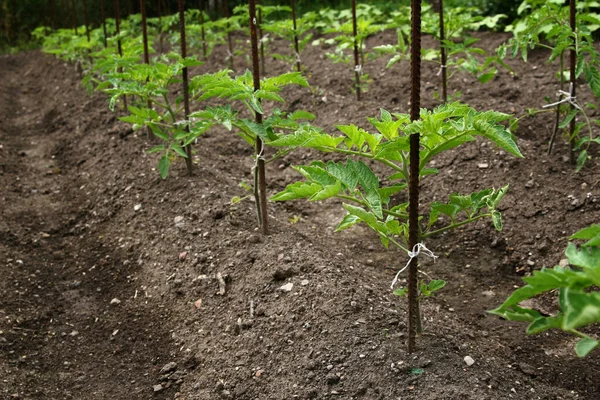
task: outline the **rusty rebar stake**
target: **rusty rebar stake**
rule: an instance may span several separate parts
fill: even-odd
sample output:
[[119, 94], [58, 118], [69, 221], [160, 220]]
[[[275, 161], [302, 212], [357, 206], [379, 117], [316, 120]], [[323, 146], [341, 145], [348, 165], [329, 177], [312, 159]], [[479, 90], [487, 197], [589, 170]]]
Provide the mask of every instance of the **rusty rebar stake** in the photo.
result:
[[447, 57], [446, 48], [444, 43], [445, 39], [444, 14], [443, 0], [439, 0], [439, 10], [438, 8], [439, 16], [440, 42], [441, 60], [441, 66], [442, 88], [442, 101], [447, 104]]
[[[182, 72], [183, 100], [184, 102], [184, 115], [186, 123], [186, 131], [190, 132], [189, 123], [190, 108], [189, 101], [189, 94], [188, 71], [187, 67], [183, 67]], [[185, 27], [185, 17], [184, 0], [178, 0], [180, 33], [181, 51], [181, 58], [187, 58]], [[192, 154], [191, 143], [184, 147], [187, 156], [185, 160], [188, 174], [190, 177], [193, 173], [192, 164]]]
[[[411, 0], [412, 19], [411, 24], [411, 90], [410, 94], [411, 106], [410, 115], [411, 121], [419, 120], [420, 116], [421, 40], [421, 0]], [[411, 251], [415, 251], [416, 246], [419, 242], [419, 228], [418, 224], [419, 208], [419, 193], [420, 133], [415, 133], [410, 136], [410, 167], [409, 190], [409, 235], [408, 246]], [[412, 257], [409, 266], [408, 279], [409, 314], [408, 351], [412, 353], [415, 349], [420, 316], [418, 297], [418, 256]]]
[[[573, 34], [573, 45], [570, 51], [570, 83], [571, 91], [570, 96], [575, 99], [576, 95], [576, 79], [577, 49], [576, 11], [576, 0], [570, 0], [570, 24]], [[573, 118], [570, 122], [569, 137], [570, 159], [571, 163], [575, 164], [575, 149], [574, 138], [573, 138], [576, 126], [576, 118]], [[571, 102], [570, 108], [572, 113], [575, 109], [575, 105]]]
[[357, 101], [361, 101], [361, 93], [360, 78], [362, 71], [362, 66], [360, 63], [360, 59], [358, 46], [357, 35], [357, 28], [356, 5], [356, 0], [352, 0], [352, 10], [353, 26], [354, 48], [354, 55], [355, 65], [354, 69], [355, 75], [355, 86]]
[[108, 47], [107, 42], [107, 34], [106, 23], [105, 4], [105, 0], [101, 0], [101, 15], [103, 30], [103, 43], [105, 48], [107, 48]]
[[[115, 22], [117, 41], [118, 49], [118, 53], [121, 58], [123, 55], [122, 46], [120, 36], [120, 7], [119, 0], [113, 0], [113, 5], [115, 17]], [[123, 101], [124, 109], [126, 110], [128, 109], [127, 102], [127, 97], [125, 94], [123, 97]]]
[[90, 36], [89, 23], [87, 9], [86, 0], [82, 0], [83, 6], [84, 17], [84, 21], [87, 39], [88, 43], [91, 41]]
[[293, 34], [294, 46], [296, 54], [296, 68], [299, 73], [301, 70], [300, 53], [299, 49], [299, 45], [297, 33], [297, 23], [296, 18], [295, 1], [291, 0], [292, 15], [293, 25]]
[[[233, 47], [232, 37], [230, 29], [230, 25], [228, 20], [227, 27], [227, 31], [228, 51], [228, 60], [229, 68], [230, 70], [234, 70]], [[230, 16], [228, 1], [229, 0], [225, 0], [224, 2], [225, 14], [225, 19], [229, 20]]]
[[[261, 230], [264, 235], [268, 235], [268, 216], [266, 190], [265, 163], [264, 158], [264, 144], [260, 137], [257, 136], [256, 141], [255, 153], [257, 158], [256, 163], [256, 171], [258, 174], [258, 200], [257, 207]], [[260, 90], [260, 73], [259, 68], [258, 45], [256, 10], [255, 0], [249, 0], [249, 14], [251, 42], [251, 53], [253, 72], [253, 82], [255, 91]], [[263, 120], [261, 113], [255, 111], [255, 120], [257, 124], [262, 124]]]
[[204, 18], [204, 0], [200, 0], [199, 6], [200, 10], [200, 14], [201, 34], [202, 44], [203, 54], [203, 58], [206, 59], [207, 57], [207, 49], [205, 33]]
[[264, 40], [262, 28], [262, 7], [260, 7], [261, 3], [260, 0], [257, 0], [256, 3], [259, 6], [258, 11], [258, 36], [260, 39], [260, 56], [261, 72], [262, 76], [266, 76], [265, 60], [264, 49], [265, 48], [264, 44]]

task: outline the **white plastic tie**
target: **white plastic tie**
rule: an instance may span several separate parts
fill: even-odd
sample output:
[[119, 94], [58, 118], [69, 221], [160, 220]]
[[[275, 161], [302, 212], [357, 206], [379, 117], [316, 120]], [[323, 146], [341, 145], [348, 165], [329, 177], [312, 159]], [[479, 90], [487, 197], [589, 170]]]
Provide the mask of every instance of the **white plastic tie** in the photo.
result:
[[255, 163], [252, 169], [252, 171], [254, 171], [258, 168], [258, 164], [259, 160], [265, 161], [264, 155], [264, 151], [265, 147], [263, 144], [263, 148], [262, 146], [261, 151], [256, 157]]
[[558, 91], [558, 96], [567, 96], [562, 99], [554, 103], [548, 104], [543, 106], [543, 108], [548, 108], [556, 106], [558, 106], [561, 104], [568, 103], [572, 105], [574, 107], [579, 110], [581, 110], [581, 108], [577, 102], [577, 100], [576, 96], [573, 96], [573, 84], [571, 81], [569, 92], [568, 92], [561, 90]]
[[265, 34], [261, 39], [260, 37], [259, 44], [262, 44], [267, 43], [269, 35], [270, 34]]
[[412, 260], [417, 257], [422, 253], [430, 257], [435, 261], [438, 257], [422, 243], [417, 243], [412, 250], [408, 252], [409, 259], [405, 266], [396, 274], [391, 284], [391, 289], [393, 289], [399, 278], [400, 274], [406, 270], [409, 266]]
[[355, 64], [354, 71], [360, 74], [362, 74], [362, 66], [361, 64], [357, 64], [356, 66]]
[[301, 60], [300, 55], [301, 54], [297, 53], [296, 54], [295, 62], [297, 63], [301, 63]]
[[437, 76], [440, 76], [441, 75], [443, 70], [446, 69], [447, 69], [447, 65], [442, 64], [440, 67], [439, 72], [438, 70]]

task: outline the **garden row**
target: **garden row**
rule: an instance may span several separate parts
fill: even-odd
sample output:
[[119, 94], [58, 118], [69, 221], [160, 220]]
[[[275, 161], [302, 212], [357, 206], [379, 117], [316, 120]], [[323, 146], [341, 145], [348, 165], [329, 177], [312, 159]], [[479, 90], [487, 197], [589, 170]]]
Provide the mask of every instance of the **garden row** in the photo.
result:
[[[254, 183], [253, 188], [259, 226], [267, 234], [265, 164], [301, 147], [346, 156], [346, 161], [319, 161], [294, 168], [305, 178], [271, 197], [272, 201], [303, 199], [314, 201], [336, 198], [343, 200], [344, 215], [336, 230], [343, 230], [362, 222], [378, 234], [385, 248], [391, 245], [409, 253], [410, 287], [395, 291], [399, 295], [409, 294], [418, 316], [418, 300], [442, 288], [446, 282], [427, 278], [416, 286], [417, 258], [420, 253], [435, 257], [423, 244], [422, 240], [487, 217], [499, 231], [503, 224], [498, 206], [509, 187], [482, 190], [467, 194], [450, 194], [446, 202], [430, 202], [426, 214], [418, 214], [418, 186], [429, 175], [439, 173], [430, 163], [437, 156], [482, 136], [513, 156], [522, 157], [513, 132], [517, 129], [519, 118], [492, 110], [480, 111], [455, 101], [460, 94], [447, 95], [446, 82], [458, 69], [475, 74], [482, 84], [491, 80], [500, 68], [511, 69], [503, 60], [509, 55], [526, 59], [529, 50], [539, 46], [552, 50], [549, 61], [561, 59], [557, 78], [562, 85], [569, 81], [569, 91], [561, 91], [558, 102], [551, 101], [541, 110], [531, 109], [527, 115], [549, 112], [557, 114], [549, 150], [559, 129], [569, 127], [568, 138], [578, 170], [590, 158], [589, 145], [600, 140], [594, 133], [595, 122], [585, 112], [596, 105], [579, 103], [576, 96], [577, 78], [582, 76], [595, 96], [600, 96], [599, 58], [591, 35], [600, 27], [600, 19], [589, 11], [590, 2], [580, 2], [578, 14], [573, 0], [570, 7], [562, 7], [562, 2], [524, 1], [518, 12], [522, 18], [509, 27], [515, 36], [491, 55], [476, 47], [468, 32], [484, 27], [492, 30], [503, 16], [482, 18], [474, 9], [460, 8], [445, 10], [441, 1], [435, 13], [428, 5], [421, 10], [420, 1], [413, 1], [412, 14], [406, 7], [389, 14], [364, 3], [349, 10], [323, 10], [296, 18], [294, 6], [256, 7], [254, 0], [233, 10], [233, 14], [212, 22], [203, 10], [185, 10], [183, 0], [179, 0], [180, 14], [147, 20], [141, 0], [142, 15], [130, 16], [126, 21], [107, 19], [103, 27], [92, 30], [85, 26], [85, 37], [69, 30], [50, 31], [46, 28], [37, 29], [47, 51], [79, 66], [86, 88], [108, 92], [112, 111], [122, 102], [127, 114], [120, 119], [133, 125], [134, 130], [144, 129], [162, 142], [149, 151], [160, 154], [157, 168], [165, 179], [174, 160], [184, 158], [189, 175], [193, 173], [192, 147], [216, 124], [236, 133], [255, 149]], [[368, 88], [367, 62], [379, 56], [392, 56], [387, 65], [410, 60], [413, 79], [410, 115], [381, 110], [380, 115], [368, 119], [373, 128], [369, 131], [352, 124], [337, 124], [335, 135], [313, 124], [314, 115], [307, 111], [285, 112], [271, 105], [286, 102], [280, 93], [288, 85], [310, 86], [303, 72], [311, 67], [302, 63], [302, 52], [308, 44], [322, 47], [331, 61], [350, 64], [349, 77], [354, 76], [357, 101]], [[558, 268], [543, 270], [526, 279], [528, 285], [511, 296], [495, 313], [507, 318], [532, 322], [528, 332], [535, 333], [556, 327], [582, 336], [576, 351], [583, 356], [600, 345], [598, 341], [576, 329], [600, 321], [600, 295], [585, 289], [600, 284], [600, 226], [593, 226], [572, 237], [588, 241], [580, 250], [571, 244], [566, 252], [571, 264], [582, 270]], [[439, 62], [442, 83], [441, 105], [432, 110], [419, 109], [420, 61]], [[289, 54], [274, 54], [298, 71], [259, 79], [266, 70], [264, 53], [268, 51], [268, 34], [290, 42]], [[522, 300], [560, 287], [561, 314], [551, 317], [517, 306]], [[230, 69], [188, 77], [188, 69], [200, 65], [216, 45], [227, 45]], [[367, 49], [366, 38], [385, 29], [397, 30], [397, 43]], [[439, 49], [421, 49], [421, 31], [435, 35], [441, 43]], [[241, 32], [250, 37], [252, 52], [246, 55], [232, 42]], [[232, 70], [244, 54], [253, 68], [235, 77]], [[365, 161], [377, 163], [385, 174], [381, 178]], [[409, 202], [396, 202], [398, 194], [408, 192]], [[187, 57], [188, 46], [198, 50], [200, 56]], [[409, 334], [419, 331], [419, 315]], [[568, 54], [570, 69], [563, 67]]]

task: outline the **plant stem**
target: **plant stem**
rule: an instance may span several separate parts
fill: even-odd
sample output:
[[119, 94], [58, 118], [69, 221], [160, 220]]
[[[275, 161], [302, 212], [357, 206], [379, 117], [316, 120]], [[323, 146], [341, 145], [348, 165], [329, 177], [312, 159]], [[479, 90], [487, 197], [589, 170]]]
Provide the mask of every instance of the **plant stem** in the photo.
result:
[[354, 54], [355, 86], [357, 102], [361, 100], [360, 74], [362, 66], [360, 64], [358, 45], [357, 36], [357, 28], [356, 5], [356, 0], [352, 0], [352, 8], [353, 28]]
[[[411, 0], [411, 11], [412, 15], [411, 24], [411, 108], [410, 116], [412, 122], [420, 118], [421, 40], [421, 0]], [[410, 136], [410, 166], [409, 189], [409, 230], [408, 247], [412, 251], [419, 242], [419, 191], [420, 133], [415, 133]], [[418, 283], [418, 257], [412, 257], [409, 264], [408, 281], [409, 315], [408, 349], [409, 353], [414, 352], [416, 347], [416, 337], [420, 323]]]
[[[257, 136], [256, 139], [256, 148], [255, 148], [257, 160], [256, 161], [255, 175], [259, 176], [255, 180], [255, 189], [258, 184], [259, 200], [256, 205], [259, 214], [261, 231], [264, 235], [268, 235], [268, 215], [266, 189], [265, 164], [264, 156], [264, 145], [262, 139]], [[255, 0], [249, 0], [249, 14], [251, 41], [251, 54], [253, 70], [253, 76], [254, 92], [260, 90], [260, 75], [258, 49], [258, 42], [256, 12], [256, 7]], [[257, 124], [262, 124], [262, 114], [255, 111], [255, 120]]]
[[484, 214], [482, 214], [477, 216], [458, 223], [452, 224], [434, 231], [431, 231], [420, 236], [424, 239], [437, 235], [446, 231], [452, 230], [458, 227], [465, 225], [483, 218], [489, 217], [492, 215], [488, 213]]
[[[368, 209], [370, 208], [367, 202], [359, 200], [359, 199], [349, 196], [343, 195], [336, 195], [335, 197], [346, 200], [354, 202]], [[405, 214], [397, 213], [392, 211], [386, 210], [382, 210], [383, 214], [393, 216], [400, 219], [407, 219], [409, 215]]]
[[[182, 70], [183, 98], [184, 104], [184, 117], [186, 122], [186, 126], [185, 128], [188, 133], [190, 132], [189, 121], [190, 110], [189, 101], [189, 93], [188, 70], [185, 66]], [[181, 57], [185, 59], [187, 56], [185, 26], [185, 17], [184, 0], [178, 0], [180, 25]], [[189, 176], [193, 175], [192, 162], [192, 154], [191, 143], [184, 147], [187, 156], [185, 160], [188, 174]]]

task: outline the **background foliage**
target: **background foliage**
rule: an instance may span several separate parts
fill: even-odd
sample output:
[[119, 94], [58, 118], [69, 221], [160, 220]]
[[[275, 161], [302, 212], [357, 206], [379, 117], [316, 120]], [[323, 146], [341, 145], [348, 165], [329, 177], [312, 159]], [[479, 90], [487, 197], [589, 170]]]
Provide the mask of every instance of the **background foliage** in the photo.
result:
[[[5, 52], [13, 48], [26, 48], [35, 44], [31, 42], [31, 31], [40, 25], [44, 25], [57, 28], [72, 26], [72, 18], [76, 18], [77, 26], [82, 26], [84, 22], [83, 2], [86, 2], [89, 20], [91, 25], [98, 26], [101, 22], [100, 0], [0, 0], [0, 52]], [[445, 0], [449, 6], [474, 6], [491, 15], [501, 13], [514, 16], [520, 0], [506, 0], [502, 1], [482, 0]], [[300, 13], [325, 7], [340, 8], [349, 8], [352, 0], [296, 0], [296, 4]], [[162, 10], [166, 9], [168, 13], [175, 13], [177, 9], [177, 0], [146, 0], [148, 16], [158, 16], [160, 2]], [[123, 17], [133, 13], [139, 13], [139, 0], [120, 0], [120, 13]], [[410, 0], [397, 0], [392, 2], [380, 0], [359, 0], [359, 3], [376, 4], [384, 9], [393, 10], [396, 6], [409, 4]], [[210, 13], [213, 18], [223, 15], [224, 0], [205, 0]], [[289, 5], [289, 0], [262, 0], [263, 5]], [[113, 0], [105, 0], [106, 6], [106, 13], [109, 17], [114, 15]], [[200, 0], [185, 0], [186, 7], [195, 8], [199, 7]], [[245, 2], [244, 0], [228, 0], [228, 5], [230, 9]], [[72, 12], [71, 4], [75, 4], [75, 13]]]

